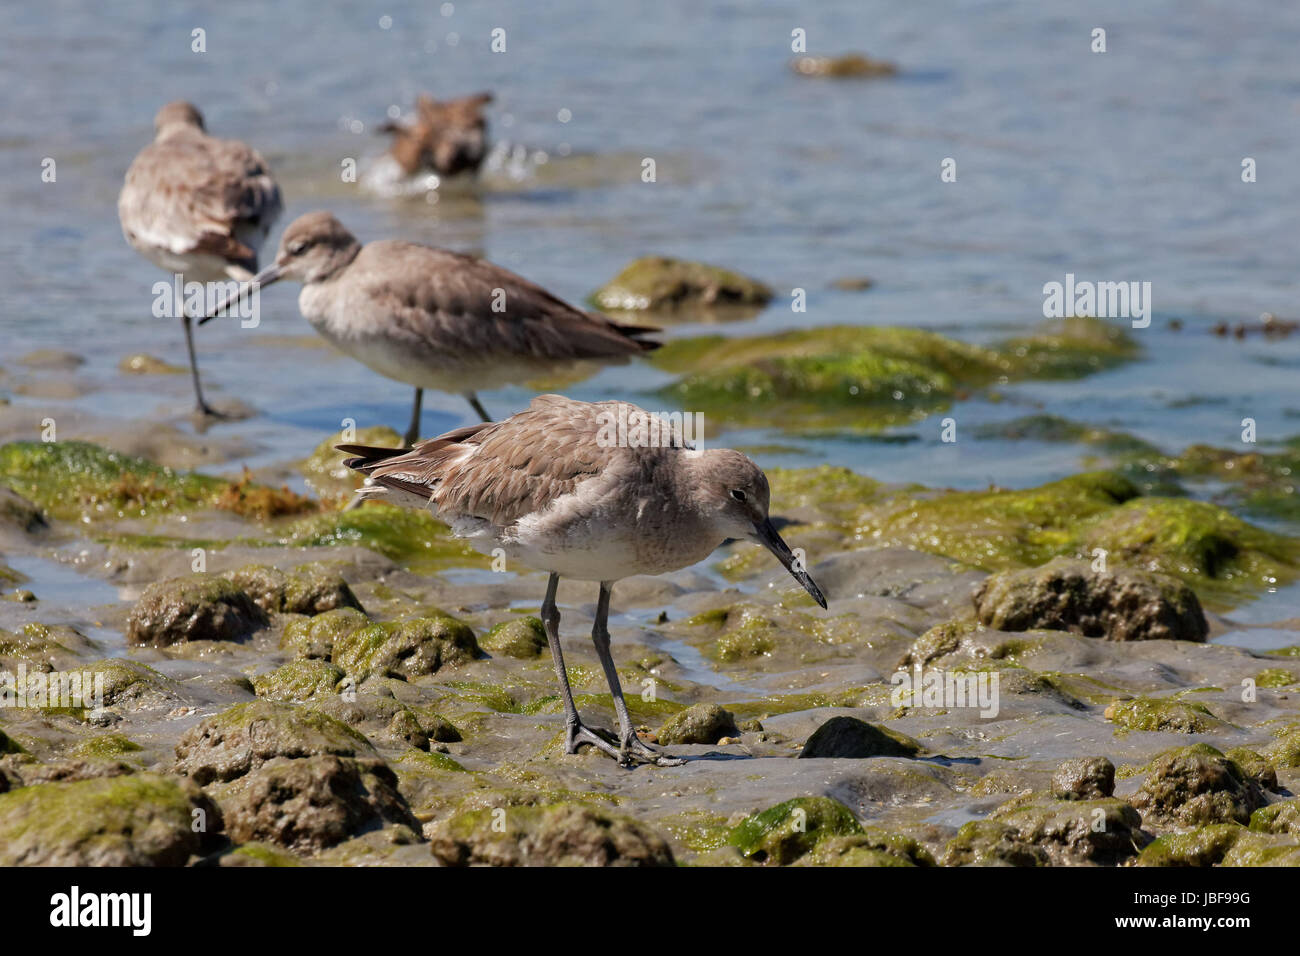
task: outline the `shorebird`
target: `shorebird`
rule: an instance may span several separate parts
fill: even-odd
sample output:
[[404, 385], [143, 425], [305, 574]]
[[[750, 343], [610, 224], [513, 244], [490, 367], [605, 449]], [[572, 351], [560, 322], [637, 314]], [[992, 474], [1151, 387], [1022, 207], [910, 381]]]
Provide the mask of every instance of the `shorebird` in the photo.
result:
[[[140, 152], [129, 167], [117, 206], [124, 237], [135, 250], [165, 271], [182, 274], [183, 281], [212, 282], [233, 279], [244, 283], [258, 271], [257, 254], [282, 208], [281, 193], [261, 155], [244, 143], [207, 136], [202, 115], [192, 104], [180, 100], [166, 105], [155, 115], [155, 140]], [[204, 399], [198, 370], [190, 316], [179, 302], [198, 410], [207, 415], [218, 415]]]
[[451, 177], [463, 172], [476, 172], [487, 154], [487, 125], [481, 109], [493, 100], [493, 94], [486, 92], [441, 102], [423, 93], [417, 98], [417, 114], [413, 126], [391, 121], [380, 124], [377, 131], [393, 135], [390, 154], [406, 175], [410, 176], [424, 169], [433, 171], [444, 177]]
[[[556, 395], [537, 396], [527, 409], [501, 422], [469, 425], [404, 450], [340, 444], [348, 466], [368, 476], [362, 494], [429, 510], [484, 554], [501, 548], [509, 559], [550, 573], [541, 613], [565, 706], [567, 754], [589, 744], [626, 765], [639, 762], [670, 766], [684, 762], [642, 742], [633, 729], [611, 653], [607, 622], [612, 586], [626, 576], [667, 572], [697, 563], [728, 538], [753, 540], [765, 546], [824, 609], [826, 599], [769, 519], [769, 486], [763, 471], [745, 455], [729, 449], [695, 450], [682, 441], [680, 431], [660, 417], [659, 440], [652, 445], [610, 442], [613, 421], [649, 421], [650, 413], [624, 402], [584, 403]], [[618, 747], [583, 724], [575, 706], [561, 651], [556, 591], [561, 576], [600, 584], [592, 637], [612, 695], [619, 726]]]
[[275, 261], [199, 321], [203, 324], [248, 292], [286, 278], [303, 282], [298, 308], [319, 334], [340, 350], [382, 375], [415, 387], [412, 418], [404, 439], [407, 446], [417, 442], [424, 388], [463, 394], [483, 421], [491, 421], [476, 395], [477, 390], [525, 381], [587, 361], [621, 363], [660, 344], [639, 338], [657, 328], [625, 325], [572, 307], [530, 281], [486, 261], [449, 251], [397, 240], [376, 241], [363, 245], [327, 211], [301, 216], [285, 229]]

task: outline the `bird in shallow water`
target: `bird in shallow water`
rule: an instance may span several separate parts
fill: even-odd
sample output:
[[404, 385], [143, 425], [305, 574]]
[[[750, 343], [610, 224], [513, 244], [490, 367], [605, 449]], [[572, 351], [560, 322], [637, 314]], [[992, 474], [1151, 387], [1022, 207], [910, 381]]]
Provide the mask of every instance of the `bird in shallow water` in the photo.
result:
[[[824, 609], [826, 598], [774, 527], [769, 515], [769, 486], [763, 471], [745, 455], [729, 449], [694, 450], [681, 441], [680, 431], [661, 418], [660, 439], [652, 448], [610, 442], [611, 422], [647, 420], [645, 411], [623, 402], [584, 403], [556, 395], [535, 397], [528, 409], [498, 423], [475, 424], [420, 443], [410, 450], [349, 445], [337, 446], [352, 456], [345, 464], [368, 477], [361, 494], [428, 510], [484, 554], [501, 548], [508, 559], [550, 574], [541, 613], [565, 706], [567, 754], [589, 744], [627, 765], [639, 762], [668, 766], [683, 763], [638, 739], [630, 719], [611, 652], [607, 622], [612, 588], [618, 580], [632, 575], [665, 573], [700, 562], [728, 538], [751, 540], [764, 545]], [[556, 591], [561, 576], [600, 583], [592, 637], [613, 697], [619, 730], [617, 746], [583, 724], [575, 706], [561, 651]]]
[[[245, 143], [208, 136], [200, 111], [188, 102], [178, 101], [165, 105], [155, 116], [155, 138], [130, 164], [117, 206], [124, 237], [135, 250], [165, 271], [183, 276], [183, 282], [247, 281], [257, 272], [259, 251], [282, 208], [281, 193], [262, 157]], [[201, 386], [192, 331], [192, 317], [179, 302], [198, 410], [204, 414], [220, 417], [205, 400]]]
[[488, 152], [487, 122], [481, 110], [493, 100], [493, 93], [485, 92], [446, 101], [438, 101], [424, 93], [418, 97], [415, 121], [410, 125], [389, 120], [378, 127], [378, 131], [393, 136], [389, 154], [408, 177], [425, 169], [445, 178], [477, 172]]
[[286, 278], [303, 282], [298, 308], [319, 334], [340, 350], [382, 375], [415, 387], [412, 417], [404, 439], [409, 446], [418, 439], [424, 388], [464, 395], [483, 421], [491, 420], [476, 396], [478, 390], [520, 383], [589, 362], [616, 364], [659, 346], [640, 337], [659, 329], [621, 324], [570, 306], [534, 283], [482, 259], [405, 241], [381, 240], [363, 245], [329, 212], [313, 212], [298, 218], [285, 229], [275, 261], [231, 297], [217, 303], [200, 324], [208, 321], [246, 293]]

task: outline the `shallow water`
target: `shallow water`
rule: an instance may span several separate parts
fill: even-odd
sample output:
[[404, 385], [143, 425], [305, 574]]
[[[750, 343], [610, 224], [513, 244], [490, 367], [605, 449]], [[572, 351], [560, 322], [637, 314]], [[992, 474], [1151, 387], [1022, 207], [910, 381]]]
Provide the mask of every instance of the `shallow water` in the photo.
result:
[[[10, 5], [0, 12], [0, 83], [15, 91], [0, 155], [7, 167], [31, 173], [0, 178], [6, 215], [0, 257], [8, 282], [0, 315], [0, 362], [37, 347], [65, 347], [84, 355], [85, 394], [69, 399], [11, 395], [34, 419], [78, 407], [125, 420], [170, 418], [189, 408], [186, 376], [146, 376], [122, 390], [116, 362], [137, 350], [183, 361], [181, 330], [150, 315], [151, 285], [163, 277], [124, 244], [114, 206], [124, 168], [150, 135], [152, 114], [163, 100], [186, 96], [204, 108], [211, 131], [250, 140], [269, 158], [288, 200], [284, 219], [327, 206], [364, 239], [398, 236], [484, 253], [576, 302], [638, 255], [660, 251], [730, 266], [770, 282], [779, 297], [755, 319], [709, 327], [729, 335], [838, 322], [922, 326], [981, 341], [1040, 321], [1043, 283], [1064, 278], [1151, 281], [1155, 311], [1150, 328], [1135, 331], [1144, 359], [1080, 381], [1019, 384], [957, 405], [958, 443], [939, 442], [940, 414], [873, 438], [733, 430], [725, 442], [754, 448], [763, 465], [846, 464], [887, 480], [969, 487], [1034, 485], [1078, 470], [1087, 450], [1071, 444], [974, 439], [971, 428], [1041, 410], [1134, 433], [1173, 452], [1196, 440], [1233, 447], [1245, 417], [1255, 418], [1264, 444], [1300, 431], [1300, 340], [1222, 339], [1207, 332], [1212, 323], [1293, 314], [1294, 217], [1300, 185], [1283, 167], [1300, 145], [1295, 78], [1284, 69], [1300, 40], [1300, 10], [1268, 4], [1101, 3], [1086, 12], [1018, 3], [957, 4], [941, 16], [922, 5], [851, 2], [710, 7], [670, 0], [646, 17], [634, 8], [593, 11], [585, 4], [388, 4], [383, 11], [289, 0], [267, 25], [259, 8], [234, 5], [197, 15], [128, 2], [81, 17], [54, 6]], [[360, 425], [405, 423], [409, 391], [311, 343], [290, 286], [267, 291], [260, 330], [215, 323], [200, 333], [202, 370], [215, 398], [242, 397], [260, 414], [220, 429], [247, 439], [253, 451], [218, 470], [264, 466], [303, 454], [348, 417]], [[370, 168], [384, 146], [373, 126], [422, 90], [451, 94], [492, 88], [491, 129], [501, 147], [481, 189], [381, 199], [338, 177], [345, 157]], [[787, 67], [791, 28], [805, 28], [812, 54], [858, 49], [899, 61], [904, 73], [887, 81], [823, 81], [796, 76]], [[566, 391], [580, 398], [627, 397], [660, 408], [651, 390], [667, 378], [645, 366], [607, 371]], [[459, 397], [427, 395], [424, 428], [430, 434], [470, 418]], [[485, 394], [484, 404], [498, 417], [524, 406], [530, 393], [521, 387]], [[867, 275], [877, 282], [868, 292], [836, 291], [833, 279]], [[1110, 52], [1089, 53], [1090, 30], [1106, 27]], [[659, 182], [640, 182], [641, 157], [657, 158]], [[1241, 157], [1258, 160], [1259, 182], [1240, 182]], [[489, 31], [507, 29], [507, 54], [489, 52]], [[958, 182], [940, 183], [939, 161], [957, 159]], [[189, 52], [192, 28], [206, 29], [208, 53]], [[57, 183], [40, 183], [39, 162], [57, 159]], [[807, 289], [808, 312], [791, 312], [789, 290]]]

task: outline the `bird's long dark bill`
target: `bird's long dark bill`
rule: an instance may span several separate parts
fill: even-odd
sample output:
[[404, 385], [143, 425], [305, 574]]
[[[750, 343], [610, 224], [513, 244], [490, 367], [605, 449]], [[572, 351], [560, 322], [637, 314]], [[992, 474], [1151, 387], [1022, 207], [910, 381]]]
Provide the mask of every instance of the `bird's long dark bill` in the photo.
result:
[[795, 565], [795, 556], [772, 524], [770, 518], [755, 524], [754, 537], [776, 556], [781, 563], [823, 609], [827, 607], [826, 599], [818, 586], [803, 568]]
[[234, 293], [219, 301], [211, 311], [199, 320], [197, 324], [202, 325], [223, 312], [231, 303], [241, 301], [246, 295], [253, 294], [261, 288], [272, 284], [280, 279], [282, 275], [281, 267], [273, 263], [244, 284]]

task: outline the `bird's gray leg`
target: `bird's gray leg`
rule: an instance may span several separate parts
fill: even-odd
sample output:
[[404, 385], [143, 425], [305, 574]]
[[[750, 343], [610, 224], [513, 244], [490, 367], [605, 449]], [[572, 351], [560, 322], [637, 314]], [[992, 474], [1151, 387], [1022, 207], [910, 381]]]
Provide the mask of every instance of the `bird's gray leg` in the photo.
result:
[[546, 632], [564, 705], [566, 727], [565, 752], [569, 754], [577, 753], [580, 746], [588, 744], [617, 759], [622, 760], [621, 751], [582, 724], [574, 701], [563, 659], [559, 635], [560, 616], [555, 600], [559, 576], [553, 572], [549, 578], [546, 596], [541, 608], [541, 616]]
[[423, 388], [417, 387], [415, 391], [411, 421], [403, 440], [407, 447], [413, 446], [419, 438], [420, 424], [422, 408], [422, 400]]
[[619, 762], [629, 764], [637, 761], [651, 763], [661, 766], [678, 766], [686, 763], [682, 759], [673, 757], [646, 744], [636, 735], [625, 701], [610, 648], [610, 637], [607, 626], [607, 621], [613, 582], [601, 582], [597, 609], [592, 637], [610, 688], [619, 725], [621, 749]]
[[182, 317], [190, 366], [197, 402], [197, 410], [205, 415], [213, 417], [224, 417], [214, 409], [206, 403], [203, 395], [198, 368], [192, 326], [192, 318], [182, 305]]
[[483, 422], [491, 422], [492, 419], [481, 404], [476, 394], [473, 391], [465, 393], [465, 397], [475, 411], [480, 417]]

